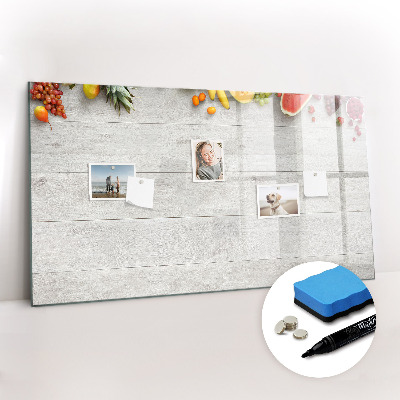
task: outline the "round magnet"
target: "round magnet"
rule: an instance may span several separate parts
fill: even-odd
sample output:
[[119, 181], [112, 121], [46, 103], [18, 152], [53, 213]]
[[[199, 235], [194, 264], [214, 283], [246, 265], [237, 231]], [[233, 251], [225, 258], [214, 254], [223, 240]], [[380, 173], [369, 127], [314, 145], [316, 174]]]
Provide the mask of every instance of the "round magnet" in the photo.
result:
[[308, 335], [308, 332], [306, 330], [302, 329], [296, 329], [293, 334], [294, 338], [299, 339], [306, 339]]
[[280, 334], [281, 334], [285, 331], [286, 327], [286, 325], [284, 321], [282, 320], [280, 321], [276, 324], [274, 331], [275, 329], [275, 333]]
[[289, 330], [294, 330], [296, 329], [298, 325], [298, 321], [296, 317], [292, 316], [287, 316], [282, 320], [284, 321], [286, 325], [286, 329]]

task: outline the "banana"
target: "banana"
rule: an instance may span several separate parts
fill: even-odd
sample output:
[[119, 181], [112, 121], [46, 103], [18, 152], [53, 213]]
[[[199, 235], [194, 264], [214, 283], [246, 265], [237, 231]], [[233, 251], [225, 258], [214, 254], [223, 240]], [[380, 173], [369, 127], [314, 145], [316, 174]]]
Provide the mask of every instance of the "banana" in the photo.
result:
[[208, 90], [209, 96], [211, 100], [214, 100], [215, 98], [216, 90]]
[[226, 109], [230, 109], [229, 102], [224, 90], [218, 90], [216, 91], [219, 99], [221, 103]]

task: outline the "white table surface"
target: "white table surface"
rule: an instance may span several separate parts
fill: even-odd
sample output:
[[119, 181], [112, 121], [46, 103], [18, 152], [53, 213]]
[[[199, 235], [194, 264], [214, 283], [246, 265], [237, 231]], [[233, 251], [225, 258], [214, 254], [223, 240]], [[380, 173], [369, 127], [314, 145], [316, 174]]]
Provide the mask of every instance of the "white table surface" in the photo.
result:
[[331, 378], [317, 379], [300, 376], [286, 369], [272, 355], [265, 344], [261, 328], [261, 312], [267, 289], [208, 294], [32, 308], [28, 301], [0, 302], [0, 398], [8, 400], [135, 399], [246, 399], [284, 398], [285, 392], [297, 399], [343, 399], [355, 395], [361, 399], [389, 398], [396, 391], [400, 370], [398, 362], [400, 354], [400, 333], [399, 294], [400, 272], [377, 273], [376, 280], [366, 282], [374, 298], [377, 311], [377, 329], [371, 348], [359, 364], [343, 374]]

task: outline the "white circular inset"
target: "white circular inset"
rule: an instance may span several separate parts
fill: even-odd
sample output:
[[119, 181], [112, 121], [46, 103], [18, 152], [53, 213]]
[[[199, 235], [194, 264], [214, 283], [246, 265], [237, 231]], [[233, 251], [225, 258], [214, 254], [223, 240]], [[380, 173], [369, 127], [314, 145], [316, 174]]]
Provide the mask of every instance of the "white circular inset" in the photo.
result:
[[[310, 262], [294, 267], [278, 278], [269, 291], [264, 303], [262, 314], [262, 326], [264, 337], [269, 348], [277, 360], [283, 365], [294, 372], [303, 376], [320, 378], [334, 376], [344, 372], [351, 368], [361, 360], [368, 350], [373, 340], [374, 332], [329, 353], [302, 358], [301, 356], [323, 338], [333, 333], [375, 314], [375, 308], [373, 304], [369, 304], [360, 310], [352, 312], [346, 316], [338, 318], [331, 322], [324, 322], [294, 303], [294, 283], [336, 267], [337, 264], [326, 262]], [[286, 316], [295, 316], [297, 320], [297, 328], [307, 330], [308, 336], [302, 340], [298, 340], [293, 337], [293, 331], [286, 330], [281, 334], [275, 334], [275, 327], [278, 321], [283, 320]]]

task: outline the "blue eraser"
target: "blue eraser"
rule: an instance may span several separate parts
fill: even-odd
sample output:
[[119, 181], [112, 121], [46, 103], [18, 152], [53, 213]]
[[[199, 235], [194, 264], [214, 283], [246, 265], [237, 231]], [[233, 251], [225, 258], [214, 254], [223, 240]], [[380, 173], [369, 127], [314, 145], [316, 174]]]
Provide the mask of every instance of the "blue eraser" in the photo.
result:
[[319, 274], [311, 276], [304, 280], [294, 283], [294, 287], [295, 295], [294, 302], [301, 307], [323, 321], [328, 322], [362, 308], [374, 302], [369, 291], [363, 282], [353, 273], [342, 266], [338, 266], [332, 269], [327, 270]]

